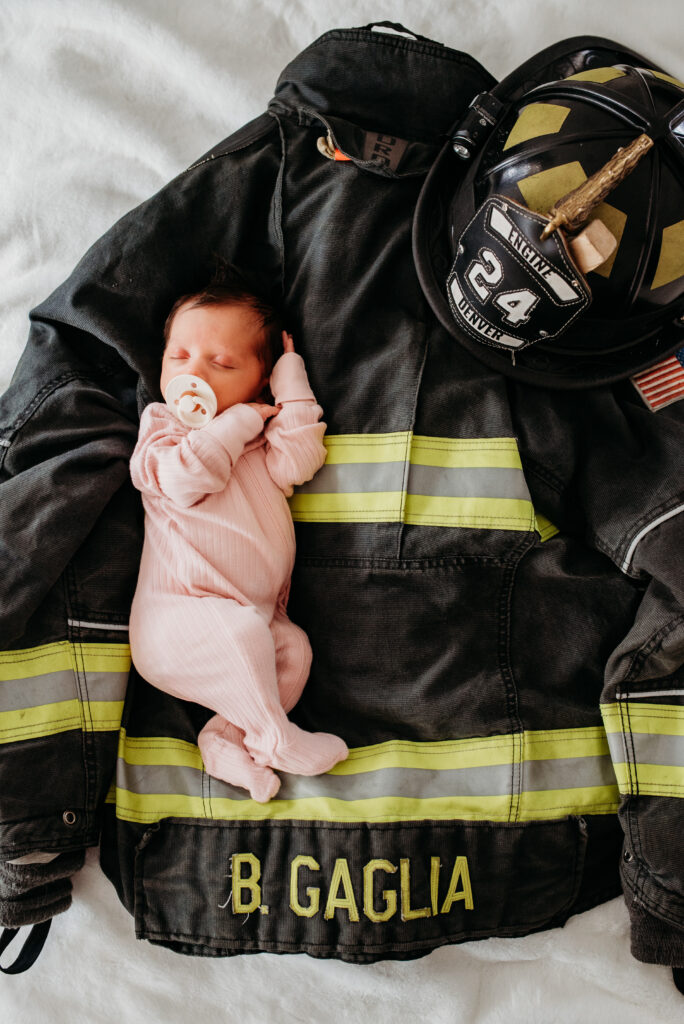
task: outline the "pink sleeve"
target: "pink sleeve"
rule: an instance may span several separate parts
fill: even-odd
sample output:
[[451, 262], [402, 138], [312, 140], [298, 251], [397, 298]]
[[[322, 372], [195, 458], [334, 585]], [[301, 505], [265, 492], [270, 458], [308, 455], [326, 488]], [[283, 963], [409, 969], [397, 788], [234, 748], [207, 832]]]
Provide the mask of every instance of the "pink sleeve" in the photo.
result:
[[165, 496], [181, 507], [189, 507], [208, 494], [222, 490], [229, 479], [233, 466], [247, 442], [257, 435], [263, 427], [263, 419], [257, 411], [243, 404], [230, 407], [201, 429], [192, 429], [182, 424], [164, 403], [152, 403], [145, 408], [141, 417], [139, 437], [130, 462], [131, 477], [134, 485], [141, 492], [157, 496]]
[[310, 387], [303, 359], [298, 353], [290, 352], [282, 355], [275, 365], [270, 380], [270, 385], [275, 403], [282, 406], [278, 414], [266, 422], [265, 433], [267, 442], [266, 463], [270, 475], [288, 497], [293, 493], [293, 486], [310, 480], [325, 461], [327, 452], [322, 440], [327, 425], [320, 421], [324, 411], [317, 403]]

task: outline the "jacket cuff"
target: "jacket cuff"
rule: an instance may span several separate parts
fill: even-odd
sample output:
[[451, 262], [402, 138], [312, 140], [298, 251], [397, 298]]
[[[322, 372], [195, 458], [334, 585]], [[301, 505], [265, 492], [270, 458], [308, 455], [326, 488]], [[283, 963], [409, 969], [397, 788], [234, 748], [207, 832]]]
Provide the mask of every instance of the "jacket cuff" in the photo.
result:
[[239, 403], [225, 410], [212, 420], [197, 433], [205, 437], [209, 436], [219, 442], [229, 454], [233, 463], [237, 460], [246, 444], [260, 433], [264, 427], [264, 419], [258, 411], [244, 403]]
[[635, 959], [643, 962], [679, 968], [684, 967], [684, 930], [651, 915], [641, 906], [632, 902], [631, 894], [626, 901], [630, 914], [631, 924], [631, 951]]
[[316, 400], [309, 383], [307, 374], [302, 356], [294, 351], [281, 355], [273, 369], [270, 379], [270, 387], [276, 404], [300, 400]]
[[0, 863], [0, 927], [16, 928], [45, 921], [69, 908], [72, 898], [71, 893], [72, 889], [71, 876], [84, 865], [85, 849], [62, 854], [47, 864], [22, 864]]

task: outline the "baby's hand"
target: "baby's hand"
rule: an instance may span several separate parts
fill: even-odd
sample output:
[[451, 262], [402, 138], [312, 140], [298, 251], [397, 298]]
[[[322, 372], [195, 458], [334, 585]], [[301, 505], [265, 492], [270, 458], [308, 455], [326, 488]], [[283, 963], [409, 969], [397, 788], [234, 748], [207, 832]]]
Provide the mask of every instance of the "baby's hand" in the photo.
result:
[[253, 402], [249, 403], [245, 403], [250, 407], [255, 409], [262, 417], [264, 421], [277, 414], [279, 410], [277, 407], [257, 402]]
[[294, 345], [292, 336], [283, 330], [282, 332], [283, 346], [284, 353], [291, 352], [295, 352]]

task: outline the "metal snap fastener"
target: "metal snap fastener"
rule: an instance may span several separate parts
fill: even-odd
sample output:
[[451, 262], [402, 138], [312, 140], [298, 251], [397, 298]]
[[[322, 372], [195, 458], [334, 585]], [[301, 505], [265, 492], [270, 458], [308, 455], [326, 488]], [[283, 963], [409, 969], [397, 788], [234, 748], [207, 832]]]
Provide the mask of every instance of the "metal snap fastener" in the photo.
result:
[[76, 813], [70, 810], [66, 810], [63, 814], [63, 819], [64, 823], [68, 826], [73, 826], [76, 822], [77, 818]]
[[625, 850], [623, 854], [623, 857], [624, 861], [628, 863], [632, 861], [633, 857], [633, 855], [629, 850]]

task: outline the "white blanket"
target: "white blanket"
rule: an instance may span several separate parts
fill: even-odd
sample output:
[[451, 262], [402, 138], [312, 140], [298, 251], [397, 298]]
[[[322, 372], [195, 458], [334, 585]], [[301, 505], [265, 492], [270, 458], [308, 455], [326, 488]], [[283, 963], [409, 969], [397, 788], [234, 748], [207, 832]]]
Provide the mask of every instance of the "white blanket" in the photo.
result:
[[[0, 391], [5, 389], [27, 337], [27, 312], [66, 278], [82, 254], [117, 218], [156, 191], [208, 149], [265, 108], [281, 69], [304, 47], [326, 30], [388, 19], [474, 56], [499, 79], [542, 47], [572, 35], [604, 35], [638, 51], [677, 77], [684, 77], [681, 7], [678, 0], [389, 0], [297, 0], [0, 0], [0, 123], [2, 130], [0, 173]], [[28, 974], [0, 978], [1, 1024], [91, 1024], [270, 1022], [408, 1024], [413, 1021], [540, 1024], [682, 1022], [684, 999], [673, 986], [669, 969], [641, 964], [630, 957], [627, 910], [619, 899], [570, 920], [566, 927], [518, 939], [494, 939], [443, 948], [419, 960], [358, 966], [295, 955], [264, 954], [216, 960], [184, 957], [136, 940], [132, 921], [99, 868], [96, 851], [89, 851], [86, 867], [75, 879], [73, 907], [55, 920], [44, 953]]]

